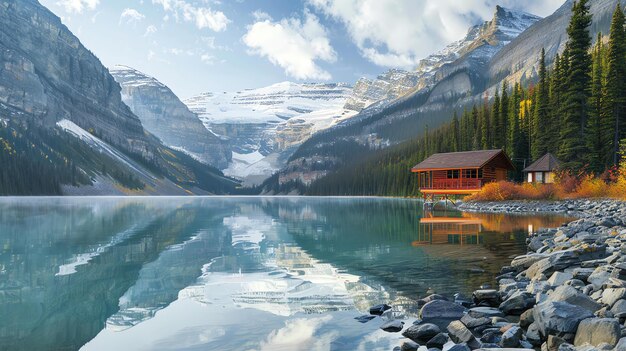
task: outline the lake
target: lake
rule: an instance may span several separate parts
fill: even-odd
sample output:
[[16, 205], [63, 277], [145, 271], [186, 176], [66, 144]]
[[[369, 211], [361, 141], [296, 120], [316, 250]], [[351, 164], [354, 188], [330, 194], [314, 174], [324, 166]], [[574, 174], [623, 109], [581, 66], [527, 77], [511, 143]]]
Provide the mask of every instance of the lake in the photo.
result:
[[350, 350], [389, 350], [398, 345], [401, 336], [380, 331], [381, 317], [363, 324], [354, 320], [378, 302], [393, 305], [393, 316], [410, 320], [418, 314], [416, 300], [427, 295], [429, 290], [450, 296], [458, 291], [467, 295], [483, 283], [492, 283], [501, 266], [509, 263], [512, 256], [524, 253], [527, 233], [539, 227], [558, 226], [569, 219], [559, 216], [508, 216], [500, 214], [467, 214], [451, 211], [422, 214], [422, 202], [408, 199], [362, 198], [236, 197], [83, 198], [0, 198], [0, 349], [15, 350]]

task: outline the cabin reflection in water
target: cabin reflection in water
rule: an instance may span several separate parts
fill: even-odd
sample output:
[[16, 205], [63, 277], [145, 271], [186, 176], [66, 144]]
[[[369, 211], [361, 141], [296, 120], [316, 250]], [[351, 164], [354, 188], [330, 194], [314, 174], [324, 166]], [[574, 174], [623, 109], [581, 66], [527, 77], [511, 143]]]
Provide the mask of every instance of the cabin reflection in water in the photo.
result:
[[508, 216], [501, 214], [459, 213], [447, 213], [437, 216], [433, 213], [425, 213], [426, 217], [421, 218], [417, 238], [411, 245], [418, 246], [437, 244], [448, 244], [471, 245], [483, 244], [485, 233], [506, 233], [510, 234], [524, 232], [531, 233], [542, 227], [557, 227], [571, 219], [561, 216], [532, 216], [528, 215]]

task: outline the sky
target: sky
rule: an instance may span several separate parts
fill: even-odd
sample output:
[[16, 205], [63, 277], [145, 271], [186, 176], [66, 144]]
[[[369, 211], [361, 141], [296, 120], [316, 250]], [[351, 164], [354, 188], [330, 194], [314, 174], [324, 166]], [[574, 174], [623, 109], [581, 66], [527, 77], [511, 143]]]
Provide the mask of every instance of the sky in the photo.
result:
[[170, 87], [182, 100], [204, 92], [236, 91], [249, 88], [257, 88], [284, 81], [309, 82], [343, 82], [352, 84], [361, 77], [372, 78], [390, 68], [412, 69], [424, 57], [463, 37], [470, 26], [491, 18], [496, 5], [546, 16], [558, 8], [565, 0], [268, 0], [38, 0], [61, 18], [64, 24], [108, 67], [118, 64], [130, 66], [154, 77]]

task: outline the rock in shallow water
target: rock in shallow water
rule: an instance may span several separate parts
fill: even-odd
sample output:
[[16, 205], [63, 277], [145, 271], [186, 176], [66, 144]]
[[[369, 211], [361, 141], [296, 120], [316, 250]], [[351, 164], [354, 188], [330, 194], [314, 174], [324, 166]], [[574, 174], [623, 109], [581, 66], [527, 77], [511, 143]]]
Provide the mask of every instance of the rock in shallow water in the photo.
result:
[[437, 324], [441, 328], [445, 328], [450, 321], [461, 319], [465, 313], [466, 309], [463, 307], [453, 302], [442, 300], [434, 300], [424, 305], [420, 311], [419, 316], [424, 322]]
[[387, 332], [391, 332], [395, 333], [396, 332], [400, 332], [403, 328], [405, 323], [399, 320], [393, 320], [388, 322], [387, 322], [380, 326], [380, 329]]
[[392, 307], [386, 304], [380, 304], [378, 305], [373, 306], [369, 309], [369, 313], [372, 315], [376, 315], [380, 316], [381, 315]]
[[436, 335], [440, 333], [441, 329], [437, 325], [430, 323], [425, 323], [417, 325], [413, 325], [406, 329], [402, 334], [403, 336], [412, 340], [418, 342], [424, 343], [432, 338]]
[[443, 347], [448, 341], [448, 337], [442, 333], [439, 333], [429, 340], [426, 344], [427, 348], [432, 348], [443, 349]]
[[361, 323], [365, 323], [368, 322], [373, 319], [377, 317], [376, 316], [370, 315], [361, 315], [363, 316], [355, 317], [354, 319]]

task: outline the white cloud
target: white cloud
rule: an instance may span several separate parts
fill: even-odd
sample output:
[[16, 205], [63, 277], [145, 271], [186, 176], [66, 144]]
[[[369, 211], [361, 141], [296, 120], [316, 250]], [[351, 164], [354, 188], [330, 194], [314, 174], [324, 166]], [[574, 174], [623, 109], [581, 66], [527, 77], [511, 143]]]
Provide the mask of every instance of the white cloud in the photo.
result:
[[145, 34], [144, 32], [144, 37], [146, 37], [155, 33], [158, 31], [157, 27], [153, 25], [149, 25], [146, 29]]
[[212, 65], [215, 63], [215, 59], [217, 59], [213, 56], [208, 54], [203, 54], [200, 56], [200, 60], [204, 63], [208, 65]]
[[326, 30], [320, 23], [317, 17], [305, 10], [304, 22], [297, 18], [284, 19], [279, 22], [275, 22], [270, 19], [266, 19], [258, 21], [247, 27], [247, 33], [242, 37], [243, 41], [250, 49], [250, 53], [269, 58], [270, 62], [283, 68], [286, 74], [297, 79], [312, 79], [329, 80], [332, 76], [320, 67], [315, 61], [336, 62], [336, 54], [327, 36]]
[[463, 37], [470, 26], [484, 20], [490, 19], [497, 4], [506, 7], [525, 10], [543, 16], [551, 14], [564, 0], [532, 0], [521, 2], [517, 0], [475, 0], [471, 1], [441, 0], [308, 0], [309, 4], [315, 9], [344, 24], [350, 36], [365, 58], [380, 66], [412, 68], [421, 59], [450, 43]]
[[[161, 5], [166, 12], [172, 12], [177, 21], [181, 19], [187, 22], [193, 22], [198, 29], [202, 29], [207, 28], [217, 32], [226, 30], [228, 24], [231, 22], [223, 12], [213, 10], [209, 7], [197, 7], [183, 0], [152, 0], [153, 4]], [[168, 20], [170, 16], [166, 15], [164, 21]]]
[[295, 350], [304, 350], [321, 351], [330, 350], [332, 342], [340, 335], [337, 331], [328, 332], [320, 335], [316, 335], [321, 327], [332, 319], [331, 315], [326, 317], [308, 318], [299, 318], [286, 321], [284, 327], [280, 329], [272, 331], [260, 346], [260, 351]]
[[146, 16], [134, 9], [129, 8], [125, 8], [127, 9], [124, 9], [120, 16], [120, 24], [123, 22], [127, 24], [135, 24], [143, 20]]
[[99, 0], [60, 0], [55, 3], [59, 6], [63, 7], [66, 12], [71, 13], [82, 13], [84, 9], [92, 10], [96, 8], [99, 4]]

